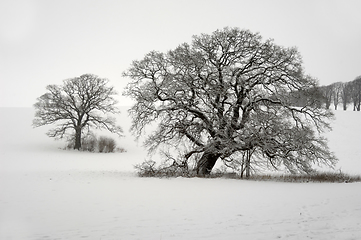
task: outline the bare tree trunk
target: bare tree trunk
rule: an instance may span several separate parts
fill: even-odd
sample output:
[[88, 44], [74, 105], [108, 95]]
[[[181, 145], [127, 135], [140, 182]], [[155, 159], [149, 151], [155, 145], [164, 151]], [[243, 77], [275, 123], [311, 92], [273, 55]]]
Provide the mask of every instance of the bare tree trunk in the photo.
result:
[[251, 155], [250, 151], [252, 150], [247, 150], [246, 153], [246, 163], [245, 167], [246, 171], [246, 178], [249, 178], [250, 176], [250, 163]]
[[197, 175], [202, 176], [209, 175], [216, 162], [221, 155], [222, 154], [212, 152], [210, 151], [206, 151], [198, 162], [196, 168]]
[[331, 102], [327, 100], [326, 101], [326, 109], [329, 109], [331, 104]]
[[343, 110], [346, 111], [347, 109], [347, 102], [344, 102], [343, 105]]
[[245, 154], [246, 153], [242, 152], [242, 158], [241, 169], [240, 174], [241, 172], [240, 176], [242, 179], [244, 174], [245, 168]]
[[81, 146], [81, 128], [76, 128], [75, 131], [76, 131], [75, 134], [75, 142], [74, 149], [80, 150]]

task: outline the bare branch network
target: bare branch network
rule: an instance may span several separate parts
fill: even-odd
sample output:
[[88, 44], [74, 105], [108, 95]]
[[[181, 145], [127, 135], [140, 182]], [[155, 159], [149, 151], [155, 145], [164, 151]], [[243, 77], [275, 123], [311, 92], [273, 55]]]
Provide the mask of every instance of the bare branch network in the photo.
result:
[[157, 130], [150, 135], [145, 143], [151, 152], [163, 145], [179, 147], [181, 143], [186, 145], [188, 150], [179, 161], [194, 159], [196, 163], [196, 170], [199, 175], [209, 174], [218, 159], [230, 161], [238, 154], [250, 153], [248, 161], [253, 156], [254, 161], [261, 161], [275, 167], [284, 166], [292, 172], [310, 172], [312, 163], [321, 163], [332, 165], [336, 162], [336, 157], [329, 151], [325, 139], [319, 134], [329, 127], [328, 119], [332, 117], [331, 111], [317, 107], [311, 96], [303, 107], [294, 107], [293, 96], [298, 92], [309, 92], [317, 87], [317, 81], [303, 72], [302, 59], [296, 48], [285, 48], [274, 44], [272, 40], [263, 41], [261, 35], [235, 28], [226, 28], [207, 35], [194, 36], [191, 44], [184, 43], [175, 49], [165, 53], [153, 51], [147, 54], [142, 60], [135, 61], [123, 75], [132, 79], [123, 93], [136, 101], [130, 112], [133, 119], [132, 131], [139, 136], [146, 126], [154, 122], [158, 124]]
[[65, 80], [61, 86], [55, 85], [50, 85], [46, 86], [47, 92], [38, 98], [34, 106], [36, 110], [35, 117], [33, 121], [33, 126], [36, 127], [52, 124], [57, 125], [46, 134], [51, 137], [62, 138], [70, 132], [75, 136], [75, 143], [74, 148], [78, 150], [81, 146], [81, 138], [83, 131], [91, 128], [104, 129], [116, 134], [121, 135], [122, 131], [121, 127], [117, 126], [114, 118], [108, 115], [120, 113], [116, 106], [117, 102], [113, 96], [117, 94], [113, 87], [107, 87], [108, 80], [91, 74], [85, 74], [81, 76]]

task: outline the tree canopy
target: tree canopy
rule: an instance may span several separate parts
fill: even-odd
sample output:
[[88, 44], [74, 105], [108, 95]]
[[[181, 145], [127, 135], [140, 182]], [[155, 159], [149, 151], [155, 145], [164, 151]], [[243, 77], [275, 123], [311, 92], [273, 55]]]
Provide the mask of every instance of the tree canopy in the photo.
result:
[[68, 79], [63, 81], [63, 85], [50, 85], [46, 86], [47, 92], [38, 98], [34, 106], [36, 110], [35, 117], [33, 121], [33, 126], [36, 127], [52, 124], [56, 124], [55, 128], [48, 131], [47, 136], [61, 138], [69, 134], [73, 137], [75, 142], [74, 149], [81, 149], [82, 132], [91, 128], [105, 129], [109, 131], [121, 135], [122, 129], [116, 125], [115, 120], [108, 114], [114, 114], [119, 112], [116, 106], [117, 102], [113, 96], [117, 94], [113, 87], [107, 86], [108, 80], [92, 74], [85, 74], [78, 77]]
[[300, 107], [293, 106], [291, 95], [296, 92], [306, 91], [317, 87], [317, 81], [303, 72], [301, 55], [295, 47], [287, 48], [277, 45], [271, 40], [263, 40], [260, 34], [236, 28], [225, 28], [212, 33], [194, 36], [191, 44], [185, 43], [166, 53], [154, 51], [147, 54], [142, 60], [134, 61], [124, 75], [132, 79], [123, 94], [136, 100], [130, 111], [133, 120], [132, 131], [140, 136], [146, 126], [153, 123], [158, 124], [158, 128], [149, 136], [145, 143], [149, 150], [153, 150], [164, 144], [178, 149], [182, 143], [186, 151], [179, 160], [183, 162], [194, 158], [196, 164], [195, 169], [199, 175], [209, 174], [218, 159], [222, 159], [226, 162], [236, 161], [242, 155], [249, 152], [248, 167], [252, 157], [254, 163], [259, 162], [276, 168], [282, 165], [292, 172], [310, 172], [313, 163], [335, 164], [336, 159], [327, 146], [326, 141], [320, 134], [329, 127], [328, 119], [332, 117], [331, 112], [311, 104]]

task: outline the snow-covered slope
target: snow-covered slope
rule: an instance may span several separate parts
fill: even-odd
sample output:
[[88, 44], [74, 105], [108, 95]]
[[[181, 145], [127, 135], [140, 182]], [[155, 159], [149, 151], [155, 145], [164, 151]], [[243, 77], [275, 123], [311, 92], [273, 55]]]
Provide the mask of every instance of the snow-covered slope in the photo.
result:
[[[224, 179], [159, 179], [139, 178], [134, 175], [133, 165], [142, 162], [147, 156], [146, 151], [127, 133], [125, 138], [117, 139], [120, 146], [126, 149], [126, 153], [101, 154], [62, 150], [64, 142], [52, 140], [45, 135], [47, 127], [32, 129], [31, 124], [34, 113], [32, 109], [14, 108], [1, 108], [0, 116], [0, 239], [206, 239], [358, 239], [361, 235], [361, 183], [296, 183], [264, 182]], [[333, 124], [333, 131], [328, 134], [330, 147], [341, 160], [335, 168], [348, 173], [361, 174], [360, 128], [361, 112], [336, 111], [336, 120]], [[124, 108], [118, 122], [126, 130], [130, 127], [130, 121]]]
[[329, 146], [331, 150], [335, 152], [336, 156], [339, 158], [339, 162], [334, 169], [338, 169], [346, 173], [357, 174], [361, 174], [361, 112], [349, 111], [343, 111], [339, 110], [334, 112], [336, 119], [332, 123], [332, 131], [326, 134], [329, 140]]
[[14, 170], [18, 171], [45, 170], [107, 170], [127, 172], [134, 171], [133, 165], [143, 161], [148, 156], [141, 143], [137, 143], [129, 133], [130, 122], [125, 108], [123, 108], [119, 117], [119, 123], [125, 131], [125, 137], [119, 138], [116, 134], [112, 135], [107, 132], [98, 133], [101, 135], [108, 135], [115, 139], [120, 147], [124, 148], [127, 152], [123, 153], [112, 153], [108, 154], [81, 152], [71, 150], [69, 151], [64, 151], [66, 144], [65, 140], [55, 140], [49, 137], [45, 134], [51, 126], [46, 126], [35, 128], [32, 127], [32, 122], [34, 115], [34, 110], [30, 108], [0, 108], [0, 154], [3, 156], [0, 161], [2, 170]]

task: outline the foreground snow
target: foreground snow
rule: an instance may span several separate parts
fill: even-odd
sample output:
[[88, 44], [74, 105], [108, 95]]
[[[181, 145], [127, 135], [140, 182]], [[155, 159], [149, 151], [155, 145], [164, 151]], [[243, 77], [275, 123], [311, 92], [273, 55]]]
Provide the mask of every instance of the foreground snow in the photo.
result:
[[[133, 174], [133, 165], [143, 161], [147, 153], [129, 137], [118, 141], [126, 149], [127, 153], [99, 154], [60, 150], [64, 143], [52, 141], [44, 135], [44, 129], [32, 129], [30, 125], [33, 115], [32, 109], [0, 109], [1, 126], [0, 133], [0, 239], [358, 239], [361, 235], [361, 183], [296, 183], [264, 182], [224, 179], [188, 179], [184, 178], [166, 179], [138, 178]], [[353, 125], [361, 120], [361, 113], [345, 112], [337, 112], [337, 117], [333, 132], [329, 133], [330, 145], [340, 159], [336, 169], [341, 169], [345, 172], [361, 174], [359, 142], [360, 130]], [[129, 121], [123, 112], [121, 126], [129, 127]]]
[[41, 172], [2, 174], [0, 178], [2, 193], [0, 205], [1, 216], [0, 239], [280, 239], [357, 239], [361, 234], [360, 183], [348, 184], [302, 184], [244, 181], [220, 179], [154, 179], [138, 178], [117, 172], [101, 171], [47, 171]]

